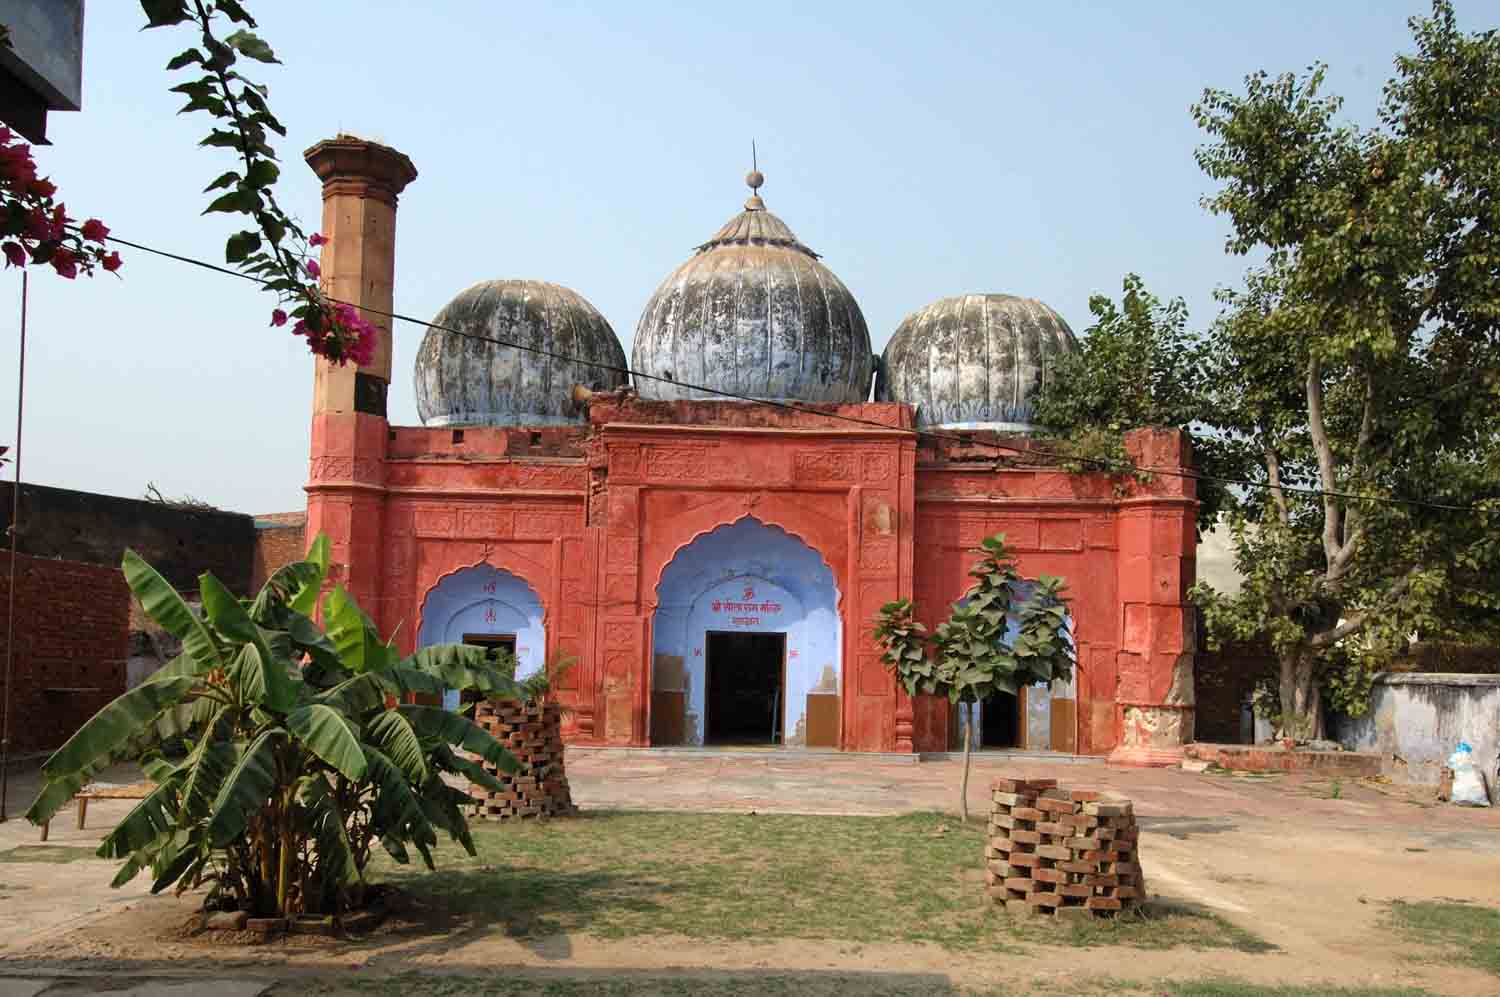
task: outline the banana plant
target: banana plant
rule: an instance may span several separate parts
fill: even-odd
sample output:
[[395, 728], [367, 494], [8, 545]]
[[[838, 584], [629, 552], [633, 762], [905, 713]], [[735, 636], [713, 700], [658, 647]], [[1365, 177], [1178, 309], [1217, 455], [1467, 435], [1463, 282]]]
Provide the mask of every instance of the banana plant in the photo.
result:
[[210, 573], [199, 577], [200, 612], [132, 550], [122, 559], [126, 581], [148, 615], [182, 641], [182, 653], [99, 711], [43, 764], [44, 784], [26, 816], [36, 824], [50, 820], [101, 768], [118, 761], [136, 761], [156, 786], [101, 842], [97, 855], [124, 861], [112, 885], [119, 886], [149, 870], [153, 892], [210, 887], [205, 904], [247, 910], [261, 916], [338, 912], [361, 901], [374, 843], [404, 864], [414, 849], [430, 869], [439, 831], [475, 854], [463, 808], [471, 799], [445, 776], [497, 790], [504, 788], [480, 761], [514, 772], [518, 764], [502, 744], [464, 715], [411, 701], [455, 688], [497, 698], [516, 697], [512, 676], [488, 663], [481, 648], [435, 645], [402, 659], [341, 585], [325, 591], [329, 544], [320, 535], [305, 560], [282, 567], [251, 600], [238, 599]]

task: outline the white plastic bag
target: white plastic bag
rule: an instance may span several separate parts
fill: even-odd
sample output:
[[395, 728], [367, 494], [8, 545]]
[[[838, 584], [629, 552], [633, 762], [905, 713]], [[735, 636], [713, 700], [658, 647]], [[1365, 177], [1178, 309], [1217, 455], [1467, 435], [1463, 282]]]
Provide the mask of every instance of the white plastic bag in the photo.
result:
[[1451, 801], [1461, 805], [1487, 807], [1490, 805], [1483, 774], [1474, 763], [1472, 748], [1467, 742], [1460, 742], [1455, 751], [1448, 760], [1448, 766], [1454, 772]]

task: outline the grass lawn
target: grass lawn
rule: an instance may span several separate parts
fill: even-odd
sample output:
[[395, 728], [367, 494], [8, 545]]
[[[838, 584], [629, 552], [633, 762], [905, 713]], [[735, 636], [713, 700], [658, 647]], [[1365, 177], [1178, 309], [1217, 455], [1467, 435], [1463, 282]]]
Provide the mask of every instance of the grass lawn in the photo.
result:
[[1500, 976], [1500, 910], [1467, 903], [1445, 902], [1410, 902], [1396, 901], [1391, 906], [1391, 919], [1397, 930], [1408, 939], [1442, 950], [1439, 958], [1450, 959]]
[[474, 825], [479, 857], [470, 859], [455, 845], [445, 842], [438, 857], [439, 872], [397, 866], [382, 854], [373, 873], [472, 921], [519, 938], [578, 932], [613, 939], [666, 934], [733, 941], [773, 941], [786, 938], [827, 939], [850, 945], [886, 942], [931, 942], [956, 950], [981, 948], [991, 952], [1017, 942], [1268, 950], [1258, 938], [1205, 911], [1172, 908], [1078, 925], [1060, 925], [1048, 918], [1009, 917], [988, 903], [983, 878], [983, 831], [938, 814], [874, 817], [603, 812], [543, 823]]

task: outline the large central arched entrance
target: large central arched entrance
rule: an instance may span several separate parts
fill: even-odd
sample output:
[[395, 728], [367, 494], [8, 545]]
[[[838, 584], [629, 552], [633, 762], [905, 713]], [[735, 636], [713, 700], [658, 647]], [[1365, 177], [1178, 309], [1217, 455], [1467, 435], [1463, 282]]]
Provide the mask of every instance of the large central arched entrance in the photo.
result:
[[838, 747], [842, 643], [838, 592], [831, 569], [813, 549], [780, 528], [747, 517], [702, 535], [678, 552], [662, 573], [653, 625], [652, 744], [788, 745], [802, 747]]

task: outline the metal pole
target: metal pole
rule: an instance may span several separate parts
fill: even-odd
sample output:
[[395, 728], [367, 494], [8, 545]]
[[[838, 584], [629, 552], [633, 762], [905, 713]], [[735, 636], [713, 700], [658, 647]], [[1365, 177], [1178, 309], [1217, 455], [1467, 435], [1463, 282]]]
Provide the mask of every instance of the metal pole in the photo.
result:
[[8, 599], [7, 640], [3, 705], [3, 727], [0, 731], [0, 824], [7, 821], [10, 732], [10, 717], [15, 639], [16, 568], [18, 556], [19, 518], [21, 501], [22, 439], [28, 287], [28, 273], [22, 269], [22, 283], [15, 452], [15, 469], [13, 489], [13, 502], [10, 529], [10, 553]]

